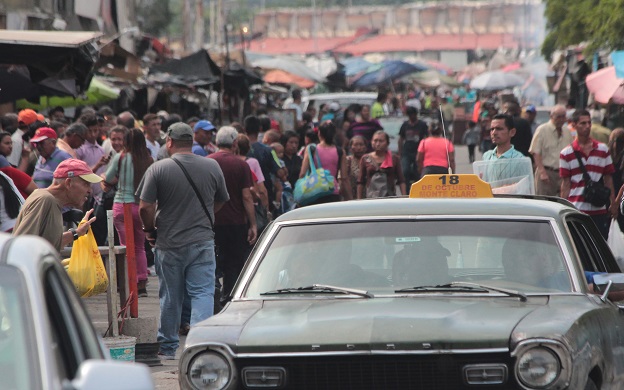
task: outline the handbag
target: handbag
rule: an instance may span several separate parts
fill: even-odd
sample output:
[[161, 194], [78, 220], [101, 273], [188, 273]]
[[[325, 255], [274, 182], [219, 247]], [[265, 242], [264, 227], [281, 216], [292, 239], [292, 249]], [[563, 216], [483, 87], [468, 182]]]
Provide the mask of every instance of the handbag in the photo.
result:
[[[323, 197], [334, 194], [335, 180], [328, 170], [324, 169], [321, 165], [320, 160], [315, 152], [315, 148], [312, 144], [307, 146], [307, 152], [309, 157], [310, 167], [306, 175], [295, 183], [294, 198], [298, 205], [305, 206], [311, 204]], [[315, 166], [315, 159], [317, 160]]]
[[74, 285], [77, 292], [81, 297], [88, 297], [105, 292], [108, 286], [109, 281], [96, 241], [90, 226], [87, 234], [80, 237], [75, 241], [72, 248], [71, 255], [67, 269], [67, 272]]
[[606, 206], [609, 201], [611, 193], [610, 189], [606, 187], [600, 182], [592, 181], [588, 174], [585, 166], [582, 161], [579, 151], [574, 150], [574, 153], [579, 163], [580, 168], [583, 174], [583, 178], [585, 182], [585, 186], [583, 192], [583, 196], [586, 202], [591, 204], [596, 207], [602, 207]]

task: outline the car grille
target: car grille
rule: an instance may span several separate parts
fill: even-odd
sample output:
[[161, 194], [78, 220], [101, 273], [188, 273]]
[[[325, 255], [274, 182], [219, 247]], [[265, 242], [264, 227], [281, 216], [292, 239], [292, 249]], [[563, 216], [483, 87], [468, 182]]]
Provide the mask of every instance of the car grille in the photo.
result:
[[[244, 367], [263, 366], [283, 367], [286, 371], [287, 383], [285, 389], [309, 390], [348, 389], [358, 390], [375, 389], [455, 390], [460, 389], [495, 389], [499, 390], [518, 389], [513, 380], [513, 366], [511, 358], [506, 354], [456, 355], [421, 355], [398, 356], [369, 355], [302, 357], [240, 358], [235, 360], [239, 373]], [[510, 379], [503, 384], [478, 386], [465, 384], [462, 370], [465, 365], [486, 363], [507, 365]]]

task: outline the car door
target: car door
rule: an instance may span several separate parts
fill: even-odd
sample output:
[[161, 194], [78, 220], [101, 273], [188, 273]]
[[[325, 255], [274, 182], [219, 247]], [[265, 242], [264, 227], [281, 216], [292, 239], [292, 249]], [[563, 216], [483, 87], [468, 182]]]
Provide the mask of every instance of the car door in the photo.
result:
[[576, 215], [566, 218], [567, 225], [579, 255], [584, 271], [617, 273], [621, 272], [619, 267], [607, 245], [593, 222], [589, 217], [582, 215]]
[[43, 261], [43, 286], [52, 340], [52, 348], [60, 380], [73, 380], [81, 363], [89, 359], [102, 359], [103, 357], [97, 336], [80, 300], [73, 289], [73, 285], [64, 271], [60, 266], [56, 258], [51, 256]]
[[[616, 273], [621, 272], [618, 265], [604, 240], [595, 225], [589, 217], [579, 215], [567, 219], [567, 225], [579, 255], [584, 271]], [[590, 315], [596, 317], [597, 322], [601, 324], [599, 328], [587, 330], [591, 332], [599, 332], [604, 346], [601, 352], [605, 362], [605, 377], [621, 375], [617, 373], [619, 365], [615, 362], [621, 361], [623, 355], [620, 351], [624, 345], [624, 313], [615, 304], [608, 300], [603, 302], [595, 296], [593, 300], [601, 308]]]

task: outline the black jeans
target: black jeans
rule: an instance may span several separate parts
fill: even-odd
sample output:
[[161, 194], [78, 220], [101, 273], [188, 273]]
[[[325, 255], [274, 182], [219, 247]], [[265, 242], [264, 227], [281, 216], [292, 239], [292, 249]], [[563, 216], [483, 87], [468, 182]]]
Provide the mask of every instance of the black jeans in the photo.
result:
[[229, 296], [238, 277], [246, 261], [251, 249], [251, 247], [247, 241], [248, 225], [220, 225], [214, 227], [215, 236], [216, 254], [217, 267], [223, 272], [223, 290], [222, 295], [224, 298]]

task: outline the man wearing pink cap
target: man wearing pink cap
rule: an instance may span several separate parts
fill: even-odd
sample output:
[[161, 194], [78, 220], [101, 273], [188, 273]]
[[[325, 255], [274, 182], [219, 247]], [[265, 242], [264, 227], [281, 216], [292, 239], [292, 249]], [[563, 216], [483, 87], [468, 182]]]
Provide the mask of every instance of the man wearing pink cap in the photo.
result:
[[47, 188], [53, 183], [53, 173], [62, 161], [72, 158], [70, 154], [61, 150], [56, 145], [58, 134], [51, 128], [47, 127], [43, 127], [36, 130], [34, 137], [29, 142], [36, 148], [40, 156], [38, 159], [33, 175], [33, 180], [39, 188]]
[[48, 188], [35, 190], [23, 205], [15, 224], [13, 235], [22, 235], [27, 234], [40, 236], [49, 241], [59, 252], [62, 248], [86, 233], [90, 225], [95, 221], [95, 217], [89, 218], [94, 210], [89, 210], [83, 219], [85, 223], [75, 229], [70, 229], [64, 233], [62, 213], [62, 208], [66, 206], [74, 208], [81, 208], [91, 192], [91, 185], [99, 182], [103, 179], [96, 175], [85, 162], [75, 159], [67, 159], [59, 164], [53, 175], [54, 180]]

